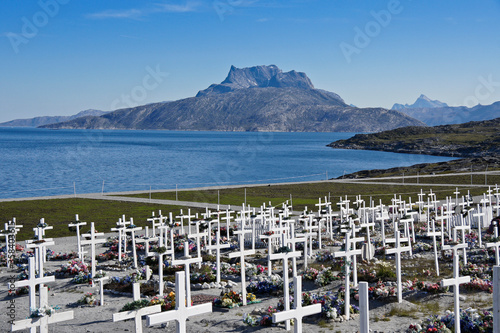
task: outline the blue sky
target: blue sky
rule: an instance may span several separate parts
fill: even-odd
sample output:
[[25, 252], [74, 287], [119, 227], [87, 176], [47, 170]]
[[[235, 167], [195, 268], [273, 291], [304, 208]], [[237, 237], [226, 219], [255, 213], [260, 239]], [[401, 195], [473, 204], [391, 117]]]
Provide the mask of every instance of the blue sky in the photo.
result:
[[82, 110], [91, 108], [104, 110], [189, 97], [213, 83], [222, 82], [231, 66], [244, 67], [275, 64], [285, 71], [294, 70], [306, 72], [316, 87], [336, 92], [348, 102], [361, 107], [378, 106], [389, 108], [395, 103], [412, 103], [421, 94], [454, 105], [490, 104], [500, 99], [500, 1], [396, 0], [384, 1], [328, 0], [215, 0], [135, 1], [119, 0], [97, 1], [55, 0], [25, 1], [6, 0], [0, 2], [0, 121], [44, 115], [70, 115]]

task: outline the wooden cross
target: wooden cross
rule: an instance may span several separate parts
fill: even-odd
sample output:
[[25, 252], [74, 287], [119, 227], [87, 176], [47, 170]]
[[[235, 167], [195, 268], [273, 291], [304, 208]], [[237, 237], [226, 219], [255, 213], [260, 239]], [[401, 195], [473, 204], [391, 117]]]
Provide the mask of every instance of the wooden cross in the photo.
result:
[[281, 322], [287, 320], [294, 319], [294, 333], [302, 333], [302, 321], [303, 317], [309, 316], [314, 314], [321, 313], [321, 304], [318, 303], [303, 307], [302, 304], [302, 277], [297, 275], [294, 279], [294, 305], [293, 310], [287, 310], [275, 313], [273, 313], [273, 323]]
[[[90, 234], [85, 234], [81, 236], [86, 237], [90, 237], [90, 239], [88, 240], [83, 240], [80, 245], [90, 245], [91, 247], [91, 273], [92, 279], [94, 279], [96, 275], [96, 264], [95, 260], [96, 254], [96, 250], [95, 246], [98, 244], [105, 243], [107, 239], [97, 239], [98, 236], [104, 236], [104, 233], [96, 233], [95, 230], [94, 226], [94, 222], [91, 222], [91, 227]], [[94, 283], [92, 280], [92, 285], [93, 287]]]
[[500, 332], [500, 267], [498, 266], [494, 266], [493, 269], [493, 304], [493, 332]]
[[104, 304], [104, 293], [103, 289], [104, 281], [107, 281], [109, 278], [109, 276], [105, 276], [95, 279], [93, 279], [93, 281], [99, 283], [100, 297], [100, 304], [98, 305], [103, 306]]
[[411, 247], [412, 246], [401, 246], [400, 232], [399, 232], [396, 227], [395, 234], [396, 240], [395, 247], [391, 249], [386, 249], [386, 254], [395, 254], [396, 260], [396, 264], [397, 286], [397, 291], [398, 303], [402, 303], [402, 294], [401, 271], [401, 253], [404, 252], [410, 251]]
[[478, 231], [478, 237], [479, 247], [482, 248], [482, 232], [481, 234], [482, 228], [482, 219], [484, 219], [485, 215], [486, 215], [484, 211], [482, 212], [481, 213], [480, 206], [478, 203], [477, 208], [477, 213], [473, 214], [473, 217], [477, 217], [478, 219], [478, 227], [477, 225]]
[[44, 273], [44, 257], [46, 253], [46, 247], [51, 246], [55, 244], [51, 239], [41, 239], [37, 240], [26, 240], [25, 245], [26, 243], [26, 248], [34, 249], [35, 259], [36, 257], [35, 263], [35, 267], [38, 272], [38, 277], [43, 277]]
[[191, 298], [190, 275], [190, 264], [197, 263], [201, 263], [203, 258], [199, 257], [193, 258], [189, 255], [189, 242], [185, 241], [187, 242], [184, 242], [184, 257], [181, 259], [176, 259], [172, 260], [172, 265], [182, 265], [185, 267], [186, 289], [186, 293], [187, 307], [191, 306]]
[[56, 281], [54, 276], [46, 276], [36, 277], [35, 268], [35, 257], [28, 257], [28, 279], [26, 280], [16, 281], [14, 284], [14, 288], [8, 288], [11, 289], [22, 287], [26, 287], [25, 286], [29, 288], [29, 306], [30, 310], [29, 311], [31, 315], [31, 309], [36, 308], [36, 292], [35, 290], [37, 285], [42, 285], [45, 283]]
[[[453, 254], [453, 278], [443, 279], [441, 283], [443, 287], [448, 286], [454, 286], [454, 310], [455, 318], [460, 318], [459, 292], [459, 288], [460, 284], [466, 283], [470, 282], [470, 276], [464, 276], [460, 277], [459, 270], [459, 259], [458, 250], [467, 247], [467, 244], [461, 243], [454, 245], [447, 245], [443, 246], [443, 250], [452, 250]], [[455, 333], [460, 333], [460, 325], [455, 325]], [[454, 238], [456, 238], [456, 231], [454, 228]]]
[[349, 321], [350, 315], [350, 264], [352, 256], [361, 255], [361, 249], [356, 249], [352, 250], [351, 247], [350, 236], [350, 232], [347, 232], [345, 238], [345, 251], [337, 251], [333, 253], [335, 258], [344, 257], [345, 269], [345, 315]]
[[427, 230], [427, 236], [433, 238], [433, 246], [435, 263], [435, 267], [437, 276], [439, 276], [439, 271], [438, 254], [437, 249], [436, 236], [441, 236], [441, 232], [437, 232], [435, 229], [435, 219], [431, 220], [432, 231]]
[[235, 234], [239, 235], [239, 251], [229, 253], [229, 258], [239, 257], [240, 259], [241, 282], [242, 286], [242, 297], [243, 305], [245, 306], [247, 305], [246, 292], [246, 273], [245, 262], [244, 257], [250, 255], [254, 255], [256, 250], [246, 250], [245, 252], [244, 245], [244, 239], [245, 233], [251, 232], [251, 230], [246, 231], [242, 222], [242, 229], [234, 232]]
[[360, 321], [360, 333], [370, 333], [369, 324], [369, 292], [368, 294], [369, 287], [368, 282], [359, 282], [359, 299]]
[[189, 317], [212, 312], [212, 303], [208, 303], [192, 306], [186, 306], [185, 289], [185, 272], [176, 272], [176, 285], [175, 289], [176, 303], [176, 309], [160, 313], [147, 315], [147, 325], [149, 326], [161, 324], [169, 321], [176, 320], [176, 333], [186, 333], [186, 321]]
[[[288, 246], [289, 244], [292, 251], [296, 251], [296, 244], [301, 243], [306, 244], [307, 242], [305, 235], [301, 236], [296, 236], [295, 231], [295, 221], [291, 219], [290, 224], [290, 236], [291, 237], [286, 240]], [[292, 264], [293, 276], [297, 276], [297, 270], [296, 257], [292, 257]], [[304, 251], [304, 254], [305, 265], [307, 268], [307, 258]], [[304, 250], [305, 252], [305, 244], [304, 246]]]
[[121, 321], [129, 319], [134, 319], [135, 325], [135, 333], [142, 333], [142, 317], [148, 315], [155, 314], [161, 311], [161, 307], [160, 303], [155, 305], [146, 307], [135, 310], [120, 312], [113, 314], [113, 322]]
[[[119, 234], [118, 239], [119, 240], [118, 245], [118, 261], [121, 262], [122, 252], [123, 252], [124, 253], [126, 252], [127, 242], [127, 237], [125, 231], [124, 233], [126, 226], [131, 223], [130, 222], [126, 222], [125, 219], [125, 215], [123, 215], [123, 221], [120, 217], [118, 222], [116, 222], [117, 227], [115, 228], [111, 228], [111, 231], [118, 231]], [[122, 247], [123, 247], [123, 251], [122, 251]]]
[[[494, 248], [495, 252], [496, 267], [500, 265], [499, 255], [500, 241], [498, 240], [494, 241], [496, 242], [490, 242], [486, 243], [486, 248], [490, 248], [490, 247]], [[498, 239], [498, 235], [497, 226], [498, 222], [497, 221], [493, 221], [494, 229], [494, 236], [497, 240]]]
[[[224, 220], [226, 223], [226, 236], [229, 240], [230, 236], [229, 231], [231, 223], [231, 221], [233, 218], [233, 216], [231, 214], [235, 212], [229, 209], [226, 209], [225, 213], [226, 215], [220, 219]], [[243, 223], [242, 226], [243, 228]]]
[[[162, 224], [162, 220], [161, 209], [159, 212], [159, 217], [157, 217], [156, 218], [154, 210], [152, 213], [152, 216], [149, 218], [147, 218], [147, 222], [150, 222], [152, 226], [152, 233], [151, 237], [155, 237], [156, 235], [156, 227], [160, 226]], [[150, 235], [145, 235], [148, 236]]]
[[[136, 243], [144, 243], [145, 248], [145, 252], [149, 252], [148, 251], [150, 245], [148, 244], [153, 241], [158, 241], [159, 238], [157, 236], [149, 236], [149, 228], [147, 225], [145, 228], [144, 238], [140, 238], [136, 240]], [[154, 233], [152, 234], [154, 235]]]
[[[201, 239], [203, 238], [207, 239], [206, 238], [208, 234], [208, 231], [199, 232], [199, 226], [200, 220], [196, 220], [192, 222], [196, 225], [196, 233], [189, 233], [187, 238], [191, 238], [196, 240], [197, 255], [200, 259], [201, 257]], [[197, 267], [201, 268], [201, 262], [199, 262]]]
[[272, 272], [272, 262], [270, 258], [270, 255], [272, 251], [272, 243], [273, 239], [280, 237], [280, 235], [274, 232], [273, 228], [272, 227], [270, 223], [269, 225], [269, 229], [268, 229], [271, 234], [269, 235], [261, 235], [258, 237], [262, 240], [267, 240], [268, 254], [267, 258], [268, 264], [268, 276], [271, 276]]
[[[67, 311], [65, 312], [57, 312], [50, 315], [45, 315], [41, 317], [30, 318], [23, 320], [16, 321], [12, 325], [11, 331], [17, 331], [25, 329], [30, 328], [30, 331], [36, 331], [36, 327], [40, 327], [40, 333], [49, 333], [49, 324], [51, 324], [74, 319], [74, 311]], [[48, 307], [48, 287], [40, 285], [40, 308]]]
[[[273, 253], [269, 255], [271, 260], [282, 260], [283, 264], [283, 286], [284, 298], [283, 296], [285, 311], [290, 311], [289, 296], [289, 283], [288, 260], [291, 258], [296, 258], [301, 256], [301, 252], [293, 250], [291, 252]], [[285, 324], [286, 330], [290, 330], [290, 322], [288, 319]]]
[[135, 239], [135, 231], [139, 231], [142, 230], [142, 227], [135, 227], [133, 224], [133, 218], [130, 219], [131, 223], [131, 224], [122, 231], [126, 234], [129, 233], [131, 233], [132, 246], [132, 250], [133, 260], [134, 266], [132, 267], [136, 268], [138, 267], [137, 262], [137, 253]]
[[216, 251], [216, 265], [217, 269], [216, 276], [216, 283], [220, 285], [221, 279], [220, 271], [221, 269], [220, 258], [221, 250], [224, 249], [231, 247], [229, 243], [223, 244], [220, 243], [220, 230], [221, 229], [217, 230], [216, 239], [216, 244], [212, 245], [212, 244], [206, 246], [207, 249], [215, 249]]
[[68, 227], [74, 227], [76, 228], [77, 238], [77, 243], [78, 255], [79, 259], [83, 264], [84, 256], [84, 252], [81, 245], [80, 232], [80, 227], [88, 224], [86, 223], [88, 222], [83, 222], [79, 221], [79, 215], [75, 213], [75, 222], [68, 224]]

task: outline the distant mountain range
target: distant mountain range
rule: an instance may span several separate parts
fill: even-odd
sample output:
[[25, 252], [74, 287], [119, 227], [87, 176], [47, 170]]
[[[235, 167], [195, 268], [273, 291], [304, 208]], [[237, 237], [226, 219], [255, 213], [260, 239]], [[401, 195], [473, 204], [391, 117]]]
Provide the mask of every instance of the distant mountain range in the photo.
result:
[[6, 122], [0, 123], [0, 126], [5, 127], [37, 127], [56, 123], [63, 122], [87, 116], [99, 116], [104, 114], [108, 112], [92, 109], [88, 109], [71, 116], [43, 116], [26, 119], [17, 119]]
[[441, 102], [437, 100], [432, 100], [430, 99], [426, 96], [422, 94], [417, 99], [412, 105], [395, 103], [391, 109], [400, 111], [404, 111], [405, 109], [424, 108], [433, 108], [445, 107], [449, 106], [445, 103]]
[[410, 105], [395, 104], [391, 109], [400, 111], [410, 116], [421, 121], [430, 126], [434, 126], [452, 124], [458, 124], [473, 121], [481, 121], [494, 119], [500, 117], [500, 102], [496, 102], [490, 105], [478, 105], [471, 108], [463, 106], [451, 107], [444, 103], [437, 100], [431, 100], [424, 95], [421, 95], [414, 104]]
[[60, 123], [41, 126], [47, 128], [122, 129], [206, 130], [211, 131], [304, 131], [333, 132], [373, 132], [405, 126], [425, 126], [425, 124], [398, 111], [379, 108], [358, 108], [346, 105], [340, 96], [334, 93], [315, 88], [305, 73], [293, 71], [284, 72], [275, 65], [244, 68], [231, 67], [226, 79], [219, 84], [213, 84], [193, 97], [165, 103], [159, 103], [118, 110], [99, 116], [88, 116]]

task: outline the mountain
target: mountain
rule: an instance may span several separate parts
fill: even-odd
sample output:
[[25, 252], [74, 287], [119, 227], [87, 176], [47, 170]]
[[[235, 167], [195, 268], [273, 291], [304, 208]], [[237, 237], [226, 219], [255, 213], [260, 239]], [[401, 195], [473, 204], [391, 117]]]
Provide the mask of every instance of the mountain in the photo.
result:
[[496, 102], [490, 105], [480, 105], [470, 108], [464, 106], [454, 107], [421, 108], [412, 108], [400, 110], [404, 113], [425, 123], [430, 126], [453, 124], [458, 124], [473, 121], [481, 121], [494, 119], [500, 117], [500, 102]]
[[423, 123], [395, 110], [389, 110], [381, 108], [357, 108], [346, 105], [340, 96], [334, 93], [315, 88], [305, 73], [293, 71], [283, 73], [276, 65], [245, 68], [237, 68], [232, 66], [225, 80], [218, 84], [213, 84], [193, 97], [165, 103], [159, 103], [119, 110], [100, 116], [85, 117], [61, 123], [42, 126], [48, 128], [122, 129], [206, 130], [211, 131], [306, 131], [373, 132], [405, 126], [426, 126]]
[[90, 109], [79, 112], [75, 115], [69, 116], [43, 116], [25, 119], [17, 119], [2, 123], [0, 123], [0, 126], [5, 127], [37, 127], [45, 125], [57, 123], [71, 120], [82, 117], [89, 116], [99, 116], [108, 113], [103, 111]]
[[371, 134], [358, 134], [349, 139], [336, 141], [328, 145], [333, 148], [346, 149], [374, 150], [401, 153], [420, 154], [444, 156], [474, 158], [496, 156], [500, 155], [500, 133], [498, 129], [500, 126], [500, 117], [492, 120], [470, 122], [462, 124], [446, 125], [431, 127], [407, 127]]
[[435, 108], [445, 107], [449, 106], [445, 103], [441, 102], [437, 100], [433, 100], [429, 99], [426, 95], [421, 94], [417, 99], [412, 105], [395, 103], [391, 109], [400, 111], [404, 111], [405, 109], [424, 108]]

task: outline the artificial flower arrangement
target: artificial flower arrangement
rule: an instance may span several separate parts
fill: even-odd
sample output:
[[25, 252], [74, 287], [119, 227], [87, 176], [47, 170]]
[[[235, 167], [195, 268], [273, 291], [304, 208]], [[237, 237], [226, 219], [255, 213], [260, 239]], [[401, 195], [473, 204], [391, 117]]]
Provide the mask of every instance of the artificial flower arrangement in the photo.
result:
[[60, 309], [60, 307], [58, 306], [53, 307], [46, 305], [46, 306], [38, 308], [34, 308], [30, 309], [30, 318], [37, 318], [46, 316], [50, 316]]
[[100, 305], [100, 300], [98, 300], [94, 294], [90, 292], [87, 292], [79, 301], [78, 299], [77, 304], [83, 305], [87, 305], [94, 306]]
[[[487, 311], [480, 311], [470, 308], [464, 310], [460, 310], [460, 331], [464, 333], [471, 333], [475, 332], [486, 333], [493, 333], [493, 315]], [[450, 333], [455, 331], [455, 316], [453, 312], [447, 310], [445, 315], [441, 316], [437, 315], [433, 315], [425, 319], [418, 324], [411, 324], [406, 331], [408, 333], [425, 333], [429, 332], [446, 333]]]
[[[227, 308], [231, 309], [232, 308], [241, 306], [243, 303], [242, 295], [232, 290], [222, 294], [220, 298], [214, 298], [213, 303], [212, 301], [213, 306], [221, 308]], [[256, 296], [252, 293], [247, 293], [246, 297], [247, 299], [247, 305], [252, 304], [259, 303], [262, 301], [257, 300]]]

